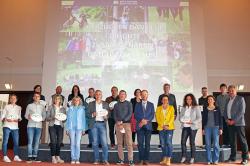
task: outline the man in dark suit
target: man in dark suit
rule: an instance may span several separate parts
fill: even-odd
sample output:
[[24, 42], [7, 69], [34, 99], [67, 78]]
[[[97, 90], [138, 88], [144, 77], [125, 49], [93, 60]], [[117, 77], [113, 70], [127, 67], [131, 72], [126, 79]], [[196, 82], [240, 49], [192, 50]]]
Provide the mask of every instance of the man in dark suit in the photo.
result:
[[155, 111], [153, 103], [147, 101], [148, 97], [148, 91], [146, 90], [142, 90], [141, 94], [142, 100], [141, 102], [136, 104], [134, 114], [135, 118], [137, 122], [136, 124], [137, 136], [138, 145], [139, 155], [140, 164], [143, 165], [148, 165], [150, 149], [150, 144], [152, 129], [152, 121], [154, 117]]
[[236, 153], [237, 149], [236, 142], [236, 137], [237, 135], [240, 141], [242, 152], [242, 160], [241, 164], [243, 165], [247, 165], [249, 157], [248, 152], [248, 146], [246, 137], [245, 132], [245, 112], [246, 106], [245, 101], [243, 97], [237, 95], [237, 91], [235, 86], [231, 84], [228, 88], [228, 91], [230, 99], [227, 103], [226, 105], [226, 109], [224, 113], [224, 117], [228, 126], [229, 136], [230, 140], [231, 154], [229, 160], [228, 158], [228, 162], [235, 162], [236, 158]]
[[[106, 124], [108, 117], [108, 113], [109, 107], [107, 102], [103, 101], [102, 100], [102, 93], [100, 90], [96, 90], [95, 92], [95, 96], [96, 100], [92, 102], [89, 103], [87, 115], [89, 122], [88, 120], [88, 125], [91, 132], [92, 132], [93, 140], [92, 144], [94, 155], [94, 159], [95, 159], [94, 163], [95, 165], [99, 164], [100, 160], [99, 155], [99, 150], [98, 146], [100, 141], [102, 145], [102, 156], [103, 164], [105, 165], [109, 165], [108, 160], [108, 152], [107, 133]], [[101, 139], [101, 141], [98, 140]]]

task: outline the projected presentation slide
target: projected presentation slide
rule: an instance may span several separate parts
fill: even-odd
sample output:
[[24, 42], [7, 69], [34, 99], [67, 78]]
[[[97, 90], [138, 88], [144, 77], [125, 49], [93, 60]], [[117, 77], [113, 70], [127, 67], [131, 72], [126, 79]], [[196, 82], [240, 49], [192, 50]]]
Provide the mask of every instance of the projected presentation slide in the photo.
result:
[[99, 88], [110, 93], [110, 88], [114, 85], [120, 87], [133, 93], [134, 89], [139, 88], [147, 88], [156, 99], [161, 92], [163, 83], [170, 83], [175, 92], [193, 92], [192, 61], [189, 6], [188, 0], [90, 0], [61, 0], [61, 6], [60, 24], [57, 63], [57, 84], [62, 85], [65, 90], [70, 92], [73, 84], [79, 84], [86, 92], [89, 87]]

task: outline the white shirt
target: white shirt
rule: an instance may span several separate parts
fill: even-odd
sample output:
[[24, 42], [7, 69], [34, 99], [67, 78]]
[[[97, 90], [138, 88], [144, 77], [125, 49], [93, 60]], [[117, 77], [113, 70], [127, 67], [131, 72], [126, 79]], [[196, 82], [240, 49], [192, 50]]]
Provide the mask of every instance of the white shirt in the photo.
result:
[[102, 101], [99, 105], [96, 101], [96, 113], [97, 117], [96, 115], [96, 121], [104, 121], [104, 117], [102, 116], [98, 116], [98, 112], [104, 111], [103, 110]]
[[[12, 115], [17, 116], [17, 119], [15, 120], [22, 120], [21, 115], [21, 107], [17, 105], [7, 104], [9, 105], [6, 105], [2, 112], [1, 119], [2, 121], [5, 117], [5, 119], [9, 119], [7, 118]], [[3, 127], [6, 127], [12, 130], [18, 129], [18, 123], [16, 122], [10, 122], [4, 121], [3, 123]]]
[[145, 109], [146, 111], [147, 101], [143, 101], [142, 99], [142, 103], [143, 109]]
[[[55, 106], [55, 117], [56, 115], [56, 114], [60, 113], [60, 108], [62, 107], [59, 107]], [[57, 125], [61, 125], [60, 121], [56, 119], [55, 118], [54, 124]]]
[[231, 96], [227, 106], [227, 111], [228, 119], [232, 119], [231, 114], [231, 108], [234, 101], [235, 97], [231, 98]]
[[[186, 107], [184, 117], [185, 122], [186, 121], [190, 121], [191, 119], [191, 107]], [[191, 125], [189, 124], [184, 123], [184, 125], [182, 126], [187, 127], [191, 127]]]
[[45, 106], [39, 103], [34, 103], [34, 102], [30, 104], [29, 104], [26, 109], [25, 116], [25, 117], [28, 121], [28, 123], [27, 127], [43, 128], [42, 127], [42, 122], [36, 122], [31, 119], [29, 119], [29, 115], [36, 114], [40, 114], [42, 117], [44, 121], [46, 117], [46, 115]]

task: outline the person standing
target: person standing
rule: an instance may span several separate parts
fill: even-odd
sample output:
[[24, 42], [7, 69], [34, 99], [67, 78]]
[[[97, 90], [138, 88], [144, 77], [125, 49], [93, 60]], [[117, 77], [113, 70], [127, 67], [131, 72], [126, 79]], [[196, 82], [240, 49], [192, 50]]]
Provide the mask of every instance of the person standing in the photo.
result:
[[[110, 115], [108, 119], [109, 130], [109, 134], [111, 146], [111, 149], [114, 149], [115, 147], [115, 127], [114, 112], [113, 113], [114, 108], [110, 107], [109, 112], [110, 110]], [[120, 100], [119, 99], [118, 92], [118, 88], [115, 86], [114, 85], [111, 89], [111, 96], [106, 98], [105, 102], [106, 101], [109, 105], [112, 102]]]
[[51, 97], [50, 105], [53, 105], [54, 103], [55, 97], [58, 95], [60, 95], [62, 100], [60, 103], [61, 103], [61, 105], [66, 107], [65, 97], [62, 95], [62, 88], [60, 85], [56, 87], [55, 92], [56, 90], [55, 95], [54, 93]]
[[108, 158], [108, 150], [107, 133], [106, 124], [108, 117], [108, 113], [109, 107], [107, 102], [103, 101], [102, 100], [102, 94], [101, 90], [96, 90], [95, 95], [96, 100], [89, 103], [88, 111], [89, 127], [90, 131], [92, 132], [93, 140], [92, 147], [93, 145], [94, 159], [94, 164], [96, 165], [100, 164], [99, 151], [99, 147], [98, 149], [99, 142], [101, 142], [102, 148], [102, 156], [103, 164], [105, 165], [109, 165]]
[[7, 147], [10, 134], [12, 135], [13, 142], [14, 146], [14, 161], [20, 162], [22, 161], [19, 156], [19, 133], [18, 122], [22, 120], [21, 115], [21, 107], [17, 105], [16, 104], [17, 100], [17, 96], [15, 94], [11, 94], [9, 97], [9, 104], [5, 106], [2, 112], [1, 119], [1, 120], [3, 123], [3, 140], [2, 144], [3, 156], [3, 161], [8, 163], [11, 162], [11, 161], [7, 155]]
[[157, 130], [159, 131], [161, 146], [163, 155], [163, 159], [160, 163], [160, 164], [164, 164], [169, 166], [171, 163], [172, 154], [173, 150], [172, 140], [173, 136], [174, 127], [175, 111], [173, 106], [168, 104], [170, 103], [168, 102], [169, 98], [166, 94], [165, 96], [162, 97], [162, 105], [157, 107], [156, 112], [156, 121], [158, 125], [158, 126]]
[[[89, 88], [88, 90], [88, 94], [89, 94], [87, 98], [85, 98], [85, 102], [88, 106], [89, 102], [87, 101], [94, 100], [95, 100], [95, 89], [93, 88]], [[87, 148], [92, 148], [93, 137], [92, 134], [91, 129], [88, 129], [87, 131], [88, 135], [89, 143], [87, 146]]]
[[[40, 162], [37, 157], [41, 134], [42, 128], [42, 122], [43, 120], [44, 121], [46, 117], [46, 113], [45, 106], [41, 104], [40, 103], [40, 93], [34, 93], [33, 99], [33, 103], [29, 104], [28, 105], [26, 109], [25, 116], [25, 117], [28, 121], [27, 129], [28, 143], [28, 158], [27, 163], [36, 162]], [[31, 116], [35, 114], [40, 118], [41, 116], [42, 121], [33, 121], [35, 120]]]
[[193, 164], [195, 159], [196, 146], [195, 145], [195, 138], [200, 124], [202, 120], [201, 112], [199, 108], [197, 106], [197, 102], [194, 96], [194, 95], [189, 93], [185, 95], [182, 108], [181, 109], [179, 120], [180, 120], [182, 130], [181, 139], [182, 156], [181, 163], [187, 162], [186, 161], [187, 152], [186, 143], [188, 138], [190, 139], [191, 153], [191, 158], [189, 162], [191, 164]]
[[241, 164], [243, 165], [247, 165], [249, 157], [248, 152], [248, 145], [245, 133], [245, 115], [246, 105], [245, 101], [243, 97], [237, 95], [236, 85], [230, 85], [228, 88], [229, 95], [230, 99], [227, 103], [226, 105], [226, 109], [224, 112], [224, 117], [228, 126], [229, 136], [230, 140], [231, 154], [227, 162], [235, 162], [236, 158], [236, 153], [237, 149], [236, 142], [236, 136], [238, 137], [241, 145], [242, 156], [242, 160]]
[[80, 89], [78, 85], [74, 85], [72, 88], [71, 94], [68, 96], [68, 102], [67, 106], [70, 107], [70, 103], [72, 102], [73, 98], [77, 96], [80, 97], [81, 101], [81, 104], [84, 105], [84, 98], [80, 91]]
[[136, 104], [134, 112], [134, 114], [136, 121], [137, 140], [138, 144], [139, 156], [140, 164], [143, 165], [148, 165], [149, 163], [150, 148], [150, 144], [152, 129], [152, 121], [154, 117], [155, 113], [155, 111], [153, 103], [148, 101], [148, 91], [146, 90], [142, 90], [141, 93], [142, 100], [141, 102]]
[[208, 93], [208, 88], [206, 87], [202, 87], [201, 91], [202, 95], [198, 100], [198, 104], [203, 106], [203, 108], [206, 108], [208, 105], [207, 99]]
[[40, 95], [40, 100], [46, 101], [45, 100], [45, 96], [42, 95], [42, 89], [41, 85], [35, 85], [33, 89], [33, 93], [32, 94], [29, 98], [27, 103], [29, 104], [33, 103], [34, 92], [35, 93], [39, 93]]
[[[164, 93], [159, 96], [158, 101], [157, 107], [162, 105], [162, 100], [163, 96], [167, 95], [168, 96], [168, 100], [170, 106], [171, 104], [174, 108], [175, 114], [175, 120], [177, 116], [177, 106], [176, 99], [174, 94], [170, 93], [170, 84], [166, 83], [163, 85], [163, 89]], [[158, 148], [161, 148], [161, 138], [160, 140], [160, 146], [159, 144]]]
[[85, 135], [85, 131], [87, 130], [86, 117], [86, 110], [85, 106], [83, 106], [81, 102], [82, 102], [81, 98], [79, 96], [75, 96], [72, 100], [72, 104], [67, 111], [66, 130], [66, 134], [70, 137], [71, 157], [71, 164], [80, 164], [80, 160], [79, 162], [80, 156], [80, 149], [81, 139], [82, 135]]
[[136, 145], [135, 141], [136, 135], [136, 120], [134, 116], [135, 108], [136, 104], [141, 102], [141, 90], [139, 89], [135, 89], [134, 94], [134, 98], [131, 98], [130, 102], [132, 103], [133, 108], [133, 112], [131, 120], [131, 124], [132, 136], [133, 146], [135, 149]]
[[[205, 108], [204, 109], [202, 113], [202, 127], [203, 135], [205, 135], [205, 141], [207, 157], [207, 161], [208, 165], [213, 164], [218, 165], [219, 159], [220, 150], [219, 143], [219, 135], [223, 134], [222, 133], [222, 120], [221, 113], [218, 107], [215, 106], [215, 100], [214, 96], [210, 95], [208, 97], [207, 95], [208, 102], [208, 106]], [[211, 153], [211, 138], [213, 141], [213, 153]]]
[[227, 125], [224, 117], [224, 113], [226, 109], [226, 104], [229, 100], [229, 96], [227, 92], [227, 85], [223, 83], [220, 86], [220, 90], [221, 94], [217, 96], [216, 101], [216, 106], [218, 106], [218, 107], [221, 112], [222, 119], [223, 123], [223, 132], [222, 136], [223, 140], [222, 138], [223, 145], [229, 147], [229, 138]]
[[124, 135], [125, 137], [125, 141], [127, 146], [128, 154], [129, 165], [132, 166], [134, 166], [133, 157], [132, 135], [131, 126], [131, 122], [130, 122], [132, 115], [133, 111], [132, 110], [132, 104], [128, 101], [126, 99], [127, 95], [125, 90], [121, 90], [119, 93], [119, 99], [118, 103], [115, 104], [114, 109], [114, 113], [115, 127], [118, 145], [118, 155], [119, 159], [117, 163], [118, 165], [120, 164], [124, 164], [124, 158], [123, 147]]
[[64, 163], [64, 161], [60, 158], [60, 154], [61, 144], [63, 140], [63, 135], [64, 121], [61, 120], [56, 118], [57, 116], [57, 114], [64, 114], [66, 117], [66, 110], [62, 105], [63, 101], [62, 96], [58, 94], [54, 96], [53, 104], [49, 106], [47, 112], [46, 119], [49, 123], [49, 132], [51, 144], [50, 147], [51, 149], [52, 163]]

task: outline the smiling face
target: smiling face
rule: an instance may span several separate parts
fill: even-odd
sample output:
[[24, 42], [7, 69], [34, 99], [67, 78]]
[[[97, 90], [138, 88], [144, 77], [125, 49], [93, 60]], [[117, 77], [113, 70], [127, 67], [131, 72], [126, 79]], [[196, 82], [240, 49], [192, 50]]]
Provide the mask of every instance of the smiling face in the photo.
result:
[[186, 98], [186, 102], [188, 106], [191, 106], [192, 104], [192, 100], [191, 96], [187, 96]]
[[164, 106], [165, 105], [169, 104], [169, 100], [167, 96], [166, 96], [162, 98], [162, 102]]
[[102, 92], [100, 91], [96, 91], [95, 95], [96, 101], [98, 101], [102, 100]]
[[74, 97], [76, 98], [73, 98], [73, 105], [75, 106], [79, 106], [81, 101], [82, 100], [78, 97]]
[[9, 98], [11, 104], [16, 104], [17, 100], [17, 97], [14, 95], [10, 96], [10, 100]]
[[141, 95], [143, 101], [147, 101], [148, 97], [148, 92], [147, 91], [143, 91], [142, 90]]
[[215, 101], [213, 97], [209, 96], [211, 97], [208, 97], [207, 101], [208, 99], [208, 104], [210, 105], [214, 105]]
[[228, 93], [230, 97], [235, 97], [237, 93], [237, 92], [235, 87], [231, 87], [231, 85], [228, 89]]

